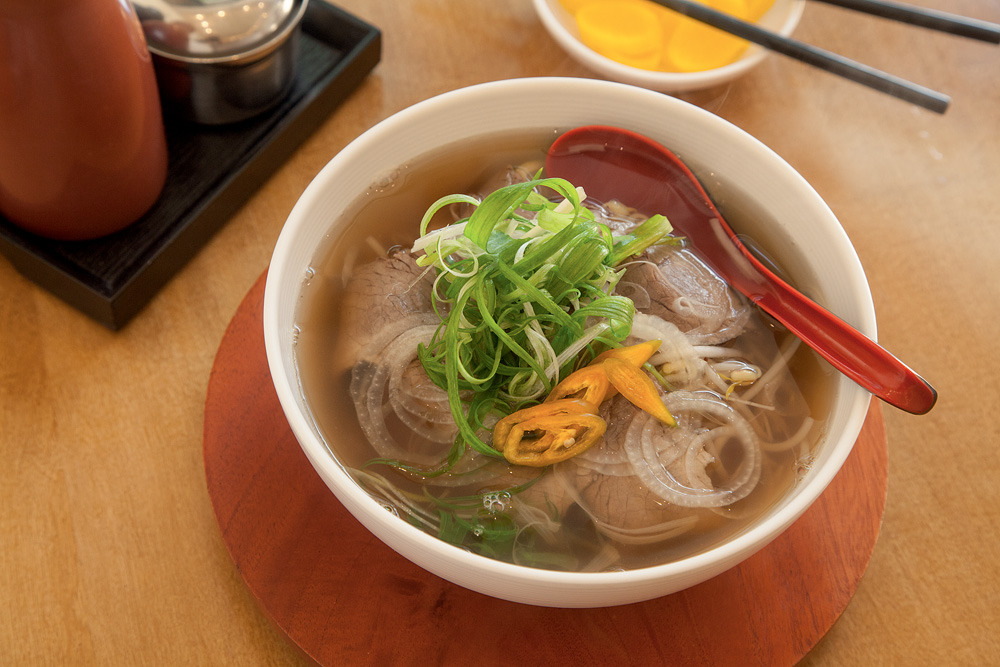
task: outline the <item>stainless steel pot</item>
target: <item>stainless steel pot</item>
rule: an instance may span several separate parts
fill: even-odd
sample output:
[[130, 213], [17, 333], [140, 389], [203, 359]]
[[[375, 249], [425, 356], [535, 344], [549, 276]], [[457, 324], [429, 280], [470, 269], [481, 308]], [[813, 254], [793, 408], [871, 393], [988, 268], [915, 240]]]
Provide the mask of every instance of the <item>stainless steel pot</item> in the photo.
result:
[[159, 82], [161, 98], [166, 112], [203, 124], [223, 124], [241, 121], [271, 109], [286, 96], [294, 83], [301, 21], [309, 0], [132, 0], [142, 24]]

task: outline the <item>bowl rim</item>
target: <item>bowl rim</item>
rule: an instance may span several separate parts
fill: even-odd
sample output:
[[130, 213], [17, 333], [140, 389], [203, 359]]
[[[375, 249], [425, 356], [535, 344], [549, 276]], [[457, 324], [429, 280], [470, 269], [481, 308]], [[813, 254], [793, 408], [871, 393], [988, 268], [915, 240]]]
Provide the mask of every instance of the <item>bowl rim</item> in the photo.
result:
[[[615, 80], [667, 92], [678, 92], [707, 88], [724, 83], [744, 74], [762, 62], [770, 54], [766, 48], [752, 43], [736, 61], [722, 67], [695, 72], [667, 72], [643, 69], [623, 64], [598, 53], [585, 45], [573, 31], [568, 29], [557, 13], [569, 13], [561, 7], [557, 7], [559, 0], [532, 0], [536, 13], [549, 34], [565, 51], [594, 72]], [[805, 8], [805, 0], [790, 0], [789, 13], [775, 31], [788, 38], [798, 26]]]
[[[446, 571], [431, 569], [407, 553], [403, 555], [426, 569], [466, 587], [475, 588], [450, 577], [447, 568], [453, 568], [456, 576], [473, 571], [505, 579], [513, 587], [540, 587], [556, 595], [557, 606], [603, 606], [637, 601], [667, 593], [642, 594], [651, 582], [667, 577], [696, 577], [676, 591], [704, 580], [698, 573], [711, 570], [711, 577], [745, 559], [777, 537], [815, 501], [837, 474], [853, 447], [868, 410], [870, 395], [858, 387], [845, 408], [848, 428], [839, 438], [824, 444], [833, 449], [823, 470], [812, 471], [812, 483], [772, 513], [724, 543], [703, 552], [671, 562], [631, 570], [589, 573], [544, 570], [498, 561], [454, 547], [390, 514], [364, 491], [329, 454], [325, 445], [313, 431], [308, 417], [299, 407], [282, 350], [284, 332], [278, 329], [282, 285], [289, 280], [301, 281], [302, 272], [292, 275], [290, 247], [310, 221], [309, 214], [330, 178], [387, 136], [402, 132], [419, 116], [432, 115], [455, 104], [472, 104], [477, 98], [547, 91], [558, 85], [574, 91], [637, 96], [674, 113], [708, 124], [729, 137], [736, 137], [762, 155], [826, 206], [804, 178], [768, 147], [743, 130], [712, 113], [681, 100], [627, 84], [585, 78], [565, 77], [533, 77], [482, 83], [442, 93], [412, 105], [384, 119], [354, 139], [322, 168], [295, 204], [277, 239], [266, 279], [263, 314], [265, 348], [272, 381], [289, 425], [308, 459], [337, 497], [370, 531], [398, 552], [400, 543], [441, 560]], [[876, 338], [874, 304], [859, 261], [853, 271], [861, 277], [859, 309], [863, 321], [856, 324], [868, 337]], [[573, 591], [583, 585], [598, 591], [632, 591], [623, 599], [578, 604], [559, 598], [556, 592], [573, 597]], [[840, 222], [829, 212], [841, 233]], [[507, 598], [503, 593], [486, 593]]]

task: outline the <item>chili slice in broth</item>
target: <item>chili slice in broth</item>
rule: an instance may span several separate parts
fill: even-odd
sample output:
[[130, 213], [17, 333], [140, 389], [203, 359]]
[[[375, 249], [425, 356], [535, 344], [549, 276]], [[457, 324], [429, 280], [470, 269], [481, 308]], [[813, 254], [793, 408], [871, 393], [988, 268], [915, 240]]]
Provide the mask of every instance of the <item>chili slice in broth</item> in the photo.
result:
[[598, 441], [607, 429], [607, 423], [597, 415], [597, 406], [582, 400], [574, 399], [560, 399], [520, 410], [500, 420], [493, 429], [493, 446], [503, 453], [505, 459], [512, 464], [539, 467], [546, 466], [563, 461], [584, 451]]
[[542, 404], [519, 410], [498, 421], [493, 430], [493, 446], [512, 464], [542, 467], [560, 462], [581, 453], [598, 441], [607, 429], [607, 424], [598, 414], [598, 407], [606, 399], [620, 393], [635, 405], [669, 426], [676, 426], [676, 421], [665, 405], [654, 383], [640, 368], [661, 345], [658, 339], [631, 346], [610, 350], [600, 355], [590, 364], [572, 373], [556, 385]]

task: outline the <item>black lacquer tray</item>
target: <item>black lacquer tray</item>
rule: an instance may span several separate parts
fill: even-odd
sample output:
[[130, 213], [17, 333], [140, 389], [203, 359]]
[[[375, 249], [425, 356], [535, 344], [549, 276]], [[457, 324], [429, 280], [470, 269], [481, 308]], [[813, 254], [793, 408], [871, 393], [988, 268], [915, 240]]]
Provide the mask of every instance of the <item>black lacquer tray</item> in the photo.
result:
[[325, 119], [354, 90], [381, 59], [381, 33], [376, 28], [328, 3], [312, 0], [304, 18], [296, 82], [289, 96], [271, 112], [241, 123], [218, 127], [204, 126], [166, 118], [170, 162], [167, 181], [160, 198], [148, 213], [123, 231], [92, 241], [62, 242], [44, 239], [14, 227], [0, 215], [0, 250], [22, 274], [97, 321], [115, 330], [125, 325]]

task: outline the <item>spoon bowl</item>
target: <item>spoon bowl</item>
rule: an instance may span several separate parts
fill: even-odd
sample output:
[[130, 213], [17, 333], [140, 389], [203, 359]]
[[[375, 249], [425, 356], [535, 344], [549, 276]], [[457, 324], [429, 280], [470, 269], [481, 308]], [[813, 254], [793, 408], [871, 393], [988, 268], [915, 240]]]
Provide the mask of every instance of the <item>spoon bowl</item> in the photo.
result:
[[546, 157], [546, 174], [567, 179], [601, 201], [614, 198], [645, 213], [662, 213], [670, 220], [675, 232], [685, 237], [694, 251], [724, 280], [781, 323], [845, 375], [883, 401], [912, 414], [924, 414], [934, 406], [938, 395], [931, 385], [877, 343], [792, 287], [760, 262], [732, 230], [692, 172], [672, 151], [640, 134], [615, 127], [594, 125], [576, 128], [561, 135], [551, 146]]

